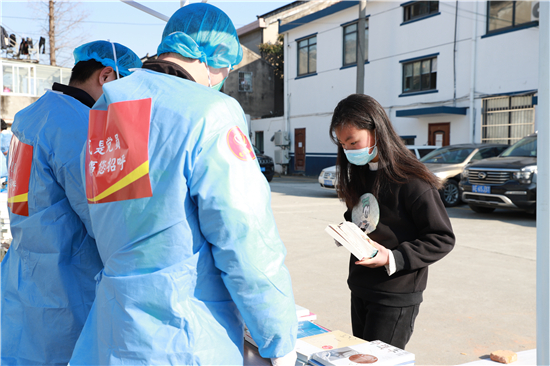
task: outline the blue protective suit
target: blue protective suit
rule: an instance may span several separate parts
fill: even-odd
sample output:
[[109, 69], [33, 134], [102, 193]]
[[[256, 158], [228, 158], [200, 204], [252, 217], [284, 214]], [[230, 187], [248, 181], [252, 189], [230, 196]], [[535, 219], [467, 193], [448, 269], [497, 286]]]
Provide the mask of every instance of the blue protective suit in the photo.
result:
[[[106, 267], [98, 278], [97, 296], [71, 360], [71, 365], [154, 365], [236, 365], [243, 363], [243, 319], [249, 327], [263, 357], [283, 356], [293, 350], [296, 337], [296, 314], [289, 273], [284, 264], [286, 251], [279, 237], [270, 205], [270, 190], [256, 160], [241, 161], [228, 146], [227, 133], [236, 126], [247, 134], [246, 122], [242, 109], [234, 99], [194, 82], [170, 75], [142, 69], [119, 81], [104, 86], [104, 93], [92, 109], [105, 111], [122, 101], [148, 100], [152, 102], [148, 146], [149, 172], [148, 179], [153, 196], [89, 205], [99, 251]], [[83, 156], [97, 150], [95, 146], [84, 148]], [[92, 174], [88, 166], [84, 166], [83, 174]]]
[[5, 130], [0, 133], [0, 151], [3, 153], [0, 156], [3, 156], [6, 162], [6, 167], [7, 165], [7, 155], [6, 153], [8, 152], [12, 135], [13, 135], [11, 131]]
[[[13, 239], [11, 246], [1, 264], [1, 365], [67, 365], [96, 293], [94, 277], [101, 270], [102, 264], [94, 240], [89, 234], [91, 230], [88, 207], [81, 178], [79, 156], [86, 141], [89, 107], [73, 97], [49, 90], [38, 101], [16, 114], [11, 130], [20, 142], [32, 146], [32, 163], [30, 173], [28, 196], [28, 216], [14, 214], [10, 209], [10, 222]], [[9, 168], [15, 168], [19, 163], [13, 160]]]

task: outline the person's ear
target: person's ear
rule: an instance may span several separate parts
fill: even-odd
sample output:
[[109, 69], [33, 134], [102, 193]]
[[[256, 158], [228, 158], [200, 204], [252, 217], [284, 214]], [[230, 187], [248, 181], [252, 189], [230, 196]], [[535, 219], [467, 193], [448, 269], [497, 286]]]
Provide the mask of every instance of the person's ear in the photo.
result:
[[98, 80], [100, 85], [103, 86], [104, 84], [114, 80], [116, 80], [116, 73], [112, 67], [105, 67], [100, 71], [99, 75], [99, 79]]

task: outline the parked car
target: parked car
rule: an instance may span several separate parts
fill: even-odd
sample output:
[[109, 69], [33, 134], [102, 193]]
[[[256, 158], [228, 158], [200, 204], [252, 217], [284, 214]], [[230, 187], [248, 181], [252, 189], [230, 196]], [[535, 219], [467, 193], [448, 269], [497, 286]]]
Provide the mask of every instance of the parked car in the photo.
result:
[[442, 200], [446, 207], [453, 207], [461, 203], [461, 197], [459, 189], [459, 183], [461, 179], [464, 168], [468, 163], [491, 157], [497, 156], [510, 146], [502, 144], [470, 144], [458, 144], [442, 147], [428, 154], [420, 160], [439, 178], [443, 181], [444, 186], [440, 192]]
[[489, 213], [498, 208], [521, 209], [531, 213], [536, 213], [537, 152], [537, 134], [535, 133], [520, 140], [510, 147], [497, 157], [486, 159], [470, 165], [464, 170], [463, 177], [460, 183], [460, 188], [462, 192], [462, 198], [473, 211], [480, 213]]
[[318, 181], [321, 186], [321, 187], [333, 190], [335, 190], [337, 182], [336, 177], [336, 166], [331, 166], [322, 170], [318, 178]]
[[407, 147], [410, 151], [414, 153], [417, 158], [420, 159], [427, 155], [429, 153], [439, 148], [441, 146], [427, 145], [417, 146], [411, 145], [407, 145]]
[[256, 156], [262, 172], [266, 178], [268, 182], [271, 182], [273, 178], [275, 172], [274, 167], [274, 162], [272, 158], [266, 155], [259, 150], [254, 146], [254, 151]]
[[[336, 187], [337, 182], [336, 179], [336, 166], [331, 166], [322, 170], [318, 178], [319, 183], [321, 187], [334, 190]], [[434, 146], [426, 145], [419, 146], [407, 145], [406, 147], [419, 159], [438, 148], [438, 146]]]

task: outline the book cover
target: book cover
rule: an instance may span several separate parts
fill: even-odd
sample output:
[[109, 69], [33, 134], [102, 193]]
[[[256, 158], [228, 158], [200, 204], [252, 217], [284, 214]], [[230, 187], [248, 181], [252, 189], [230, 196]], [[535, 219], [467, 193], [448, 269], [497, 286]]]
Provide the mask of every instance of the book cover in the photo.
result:
[[329, 330], [314, 323], [310, 321], [299, 321], [298, 324], [297, 338], [299, 339], [302, 338], [316, 335], [329, 332]]
[[411, 353], [380, 341], [374, 341], [363, 343], [319, 352], [312, 355], [311, 359], [325, 366], [352, 365], [372, 364], [376, 366], [407, 366], [414, 365], [415, 361], [415, 356]]
[[334, 331], [298, 339], [296, 343], [296, 351], [299, 359], [308, 361], [314, 353], [320, 352], [324, 350], [329, 350], [367, 342], [361, 339], [360, 339], [338, 330]]

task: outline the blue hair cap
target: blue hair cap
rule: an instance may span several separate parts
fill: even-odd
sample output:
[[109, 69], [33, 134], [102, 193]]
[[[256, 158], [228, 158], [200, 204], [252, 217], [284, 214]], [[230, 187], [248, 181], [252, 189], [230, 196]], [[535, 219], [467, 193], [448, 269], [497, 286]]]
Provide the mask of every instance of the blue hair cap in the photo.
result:
[[128, 69], [137, 68], [141, 68], [142, 63], [139, 57], [130, 49], [120, 44], [107, 41], [96, 41], [84, 44], [76, 48], [73, 53], [75, 61], [75, 65], [81, 61], [95, 60], [106, 66], [112, 67], [116, 72], [118, 67], [119, 74], [123, 76], [128, 76], [132, 72]]
[[220, 9], [207, 3], [194, 3], [181, 8], [172, 15], [165, 28], [162, 37], [162, 41], [157, 50], [158, 55], [165, 53], [177, 53], [184, 57], [192, 59], [198, 59], [213, 68], [231, 68], [241, 62], [243, 54], [236, 30], [230, 18]]

